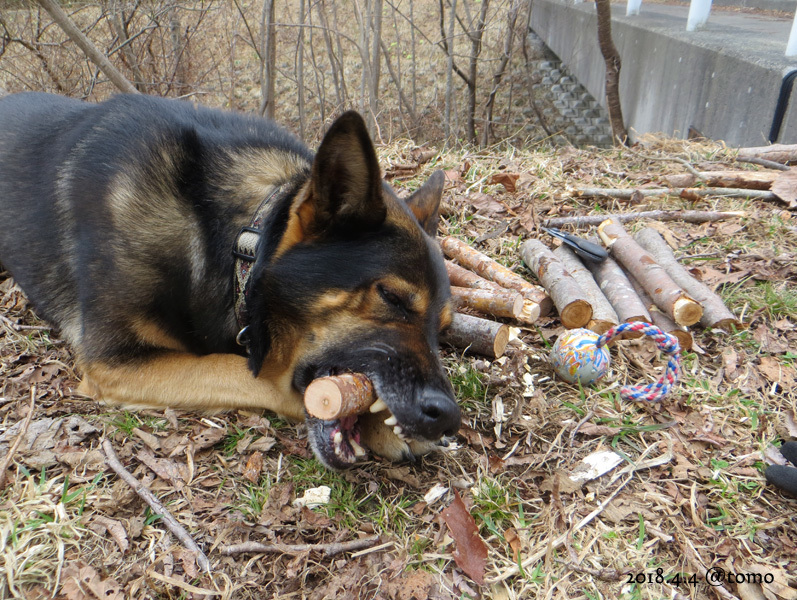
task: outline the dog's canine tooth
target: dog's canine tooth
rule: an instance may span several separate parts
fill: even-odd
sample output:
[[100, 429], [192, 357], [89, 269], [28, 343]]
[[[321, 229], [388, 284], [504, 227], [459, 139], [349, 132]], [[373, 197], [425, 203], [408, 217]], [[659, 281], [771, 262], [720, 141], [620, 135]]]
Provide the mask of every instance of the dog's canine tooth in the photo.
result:
[[389, 427], [392, 427], [397, 426], [398, 422], [397, 418], [393, 415], [391, 414], [390, 418], [385, 419], [384, 423]]
[[354, 439], [350, 439], [349, 442], [351, 446], [355, 456], [359, 458], [363, 457], [367, 455], [367, 451], [358, 443]]
[[377, 413], [388, 409], [387, 404], [380, 397], [370, 406], [369, 411], [372, 413]]
[[339, 446], [342, 442], [343, 438], [342, 432], [340, 431], [336, 431], [333, 437], [333, 442], [334, 444]]

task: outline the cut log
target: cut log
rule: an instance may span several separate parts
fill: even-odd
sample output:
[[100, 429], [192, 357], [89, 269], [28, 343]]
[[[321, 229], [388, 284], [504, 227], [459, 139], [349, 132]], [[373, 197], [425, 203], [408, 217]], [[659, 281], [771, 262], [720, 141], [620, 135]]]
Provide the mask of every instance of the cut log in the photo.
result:
[[[609, 301], [616, 313], [620, 322], [651, 322], [651, 317], [645, 305], [636, 293], [627, 275], [616, 261], [610, 258], [598, 263], [586, 263], [600, 289]], [[589, 241], [599, 242], [598, 238], [593, 238]]]
[[772, 144], [768, 146], [740, 148], [737, 155], [741, 158], [753, 157], [771, 161], [783, 164], [797, 163], [797, 145]]
[[504, 318], [517, 319], [521, 317], [523, 309], [523, 298], [520, 293], [508, 290], [492, 290], [474, 289], [452, 286], [451, 291], [456, 308], [469, 308], [482, 313]]
[[632, 276], [628, 277], [640, 299], [645, 305], [651, 317], [651, 323], [664, 332], [673, 336], [678, 340], [681, 350], [691, 350], [693, 343], [693, 338], [691, 333], [684, 327], [677, 324], [667, 315], [659, 309], [638, 281]]
[[609, 219], [598, 226], [598, 233], [615, 258], [637, 279], [659, 308], [680, 325], [689, 326], [699, 321], [703, 313], [701, 305], [685, 293], [647, 251], [642, 248], [625, 230], [622, 225]]
[[559, 228], [566, 225], [570, 225], [574, 227], [589, 227], [596, 226], [608, 218], [621, 222], [643, 219], [662, 221], [679, 221], [696, 224], [736, 218], [745, 217], [747, 213], [740, 211], [723, 212], [707, 211], [696, 211], [690, 210], [672, 211], [654, 210], [631, 213], [560, 217], [546, 220], [545, 226]]
[[592, 307], [587, 296], [561, 262], [545, 244], [535, 239], [529, 239], [521, 247], [521, 255], [526, 265], [537, 277], [552, 299], [559, 313], [562, 324], [569, 329], [583, 327], [589, 323], [592, 317]]
[[548, 294], [541, 288], [530, 283], [517, 274], [461, 241], [451, 236], [447, 236], [441, 240], [441, 246], [445, 254], [482, 277], [494, 282], [505, 288], [516, 290], [523, 294], [524, 298], [539, 306], [539, 314], [543, 316], [549, 313], [553, 304]]
[[[508, 291], [507, 289], [472, 272], [446, 259], [445, 263], [450, 282], [452, 286], [488, 291], [492, 290], [502, 292]], [[525, 298], [521, 294], [522, 304], [520, 314], [514, 318], [520, 322], [526, 324], [534, 324], [538, 319], [540, 315], [540, 303]], [[498, 316], [502, 316], [496, 313], [492, 313]]]
[[619, 323], [618, 315], [602, 291], [589, 270], [577, 255], [567, 246], [561, 245], [553, 252], [572, 276], [586, 295], [592, 307], [592, 317], [586, 328], [602, 335], [611, 328]]
[[376, 400], [374, 389], [370, 381], [365, 375], [348, 373], [336, 376], [322, 377], [311, 382], [306, 389], [304, 396], [305, 407], [310, 415], [323, 420], [335, 420], [364, 413]]
[[441, 337], [442, 342], [457, 348], [492, 358], [499, 358], [503, 355], [509, 340], [510, 328], [506, 325], [485, 319], [459, 313], [455, 313], [451, 326]]
[[463, 267], [447, 259], [445, 263], [451, 285], [461, 287], [476, 289], [491, 290], [498, 290], [507, 289], [494, 282], [490, 281]]
[[707, 328], [720, 328], [730, 331], [732, 327], [741, 328], [741, 323], [726, 306], [720, 297], [705, 285], [697, 280], [682, 266], [678, 262], [669, 246], [657, 231], [651, 228], [645, 228], [637, 233], [634, 237], [639, 244], [652, 255], [656, 262], [664, 268], [672, 280], [703, 306], [703, 314], [700, 320], [701, 325]]
[[665, 176], [663, 180], [670, 187], [679, 188], [690, 187], [700, 182], [704, 185], [712, 187], [735, 188], [762, 190], [769, 190], [772, 184], [779, 173], [774, 171], [715, 171], [701, 172], [697, 175], [690, 173]]

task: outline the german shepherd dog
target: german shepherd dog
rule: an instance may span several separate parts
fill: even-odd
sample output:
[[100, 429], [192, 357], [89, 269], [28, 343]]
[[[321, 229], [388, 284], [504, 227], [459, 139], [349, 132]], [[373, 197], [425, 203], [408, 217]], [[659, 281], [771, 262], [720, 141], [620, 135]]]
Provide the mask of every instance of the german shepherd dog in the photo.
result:
[[[460, 412], [437, 352], [438, 334], [451, 322], [450, 291], [443, 259], [434, 239], [444, 178], [439, 171], [405, 201], [382, 181], [375, 151], [361, 117], [350, 111], [333, 122], [315, 155], [284, 129], [267, 120], [141, 95], [120, 95], [98, 105], [41, 93], [23, 93], [0, 99], [0, 261], [24, 290], [40, 315], [55, 325], [74, 349], [83, 379], [79, 391], [104, 401], [131, 407], [171, 407], [205, 411], [266, 409], [307, 424], [309, 442], [319, 461], [333, 469], [345, 468], [371, 451], [392, 460], [406, 459], [433, 449], [459, 428]], [[307, 416], [301, 397], [314, 378], [344, 372], [365, 373], [373, 383], [379, 399], [367, 414], [328, 422]]]

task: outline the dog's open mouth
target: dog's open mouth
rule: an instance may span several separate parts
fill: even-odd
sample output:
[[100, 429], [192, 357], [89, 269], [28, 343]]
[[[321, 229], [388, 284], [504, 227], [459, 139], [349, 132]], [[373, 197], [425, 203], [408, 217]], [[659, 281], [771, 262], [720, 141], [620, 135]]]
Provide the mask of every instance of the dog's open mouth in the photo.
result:
[[364, 414], [349, 416], [334, 420], [322, 420], [308, 415], [306, 420], [310, 444], [317, 457], [326, 465], [335, 469], [343, 469], [349, 467], [366, 458], [370, 450], [362, 440], [361, 429], [364, 420], [380, 419], [388, 426], [399, 439], [406, 442], [410, 440], [396, 418], [389, 410], [384, 400], [378, 399]]

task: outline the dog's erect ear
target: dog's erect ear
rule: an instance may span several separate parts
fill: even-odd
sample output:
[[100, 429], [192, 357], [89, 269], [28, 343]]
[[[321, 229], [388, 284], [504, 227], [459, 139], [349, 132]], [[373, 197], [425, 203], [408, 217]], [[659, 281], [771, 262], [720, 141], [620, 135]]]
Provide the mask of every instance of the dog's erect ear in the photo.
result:
[[441, 202], [445, 179], [443, 171], [438, 170], [433, 173], [427, 181], [406, 200], [409, 207], [421, 226], [429, 235], [434, 237], [436, 235], [439, 221], [439, 207]]
[[307, 237], [316, 237], [328, 232], [343, 234], [372, 230], [381, 225], [386, 217], [386, 207], [382, 194], [382, 183], [378, 160], [364, 121], [355, 111], [345, 113], [334, 122], [323, 139], [315, 158], [312, 168], [310, 195], [299, 210], [303, 230]]

